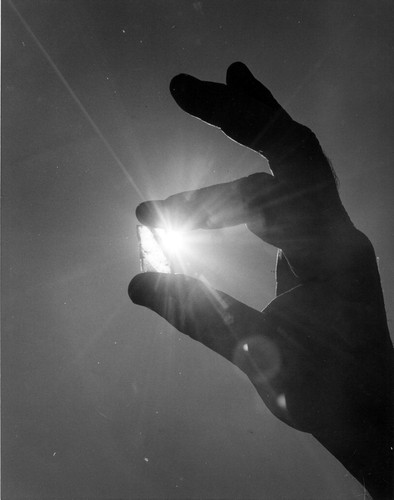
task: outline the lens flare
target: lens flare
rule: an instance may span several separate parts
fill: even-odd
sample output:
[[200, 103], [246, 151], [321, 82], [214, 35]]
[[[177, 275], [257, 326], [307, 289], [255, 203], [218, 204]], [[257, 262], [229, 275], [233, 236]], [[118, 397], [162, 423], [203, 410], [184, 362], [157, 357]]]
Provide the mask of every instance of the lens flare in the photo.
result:
[[174, 273], [174, 262], [179, 259], [180, 252], [184, 247], [184, 240], [180, 231], [168, 230], [161, 228], [152, 228], [142, 225], [137, 225], [137, 232], [139, 245], [141, 268], [142, 272], [151, 272]]

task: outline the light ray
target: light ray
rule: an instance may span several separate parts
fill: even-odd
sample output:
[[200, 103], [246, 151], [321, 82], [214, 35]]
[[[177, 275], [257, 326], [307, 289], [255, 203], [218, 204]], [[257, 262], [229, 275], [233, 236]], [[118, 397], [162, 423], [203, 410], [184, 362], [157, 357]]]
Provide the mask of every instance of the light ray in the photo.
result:
[[32, 30], [26, 21], [11, 0], [7, 1], [21, 22], [40, 50], [51, 67], [73, 99], [82, 113], [115, 161], [116, 164], [123, 173], [142, 201], [144, 197], [136, 183], [116, 153], [84, 106], [51, 57]]

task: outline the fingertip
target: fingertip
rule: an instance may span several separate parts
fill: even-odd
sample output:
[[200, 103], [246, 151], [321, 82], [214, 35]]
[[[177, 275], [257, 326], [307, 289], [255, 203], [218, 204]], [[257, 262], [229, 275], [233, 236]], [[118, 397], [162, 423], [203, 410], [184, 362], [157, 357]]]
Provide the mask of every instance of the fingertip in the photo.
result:
[[147, 225], [146, 223], [146, 219], [149, 218], [149, 212], [150, 214], [149, 206], [147, 202], [143, 202], [137, 206], [135, 213], [138, 220], [140, 222], [145, 225]]
[[171, 94], [181, 85], [183, 78], [186, 75], [182, 74], [179, 74], [177, 75], [171, 79], [169, 87]]
[[238, 61], [233, 63], [229, 66], [226, 76], [226, 81], [227, 85], [232, 86], [236, 85], [238, 86], [240, 82], [244, 82], [246, 78], [247, 79], [254, 78], [252, 74], [248, 68], [243, 62]]
[[144, 290], [144, 283], [145, 279], [144, 277], [145, 273], [135, 275], [128, 286], [128, 294], [132, 302], [139, 305], [142, 305], [141, 302], [142, 291]]
[[199, 80], [189, 75], [185, 74], [180, 74], [174, 77], [173, 77], [170, 83], [170, 91], [172, 95], [175, 99], [180, 98], [186, 95], [189, 95], [194, 83]]
[[145, 203], [140, 203], [142, 204], [138, 205], [135, 211], [135, 214], [139, 222], [143, 222], [144, 214], [146, 209], [145, 208]]
[[159, 225], [160, 213], [158, 206], [160, 202], [146, 201], [148, 202], [144, 202], [137, 206], [136, 211], [136, 216], [139, 222], [147, 226], [154, 227]]
[[141, 305], [150, 308], [154, 308], [158, 299], [160, 300], [159, 286], [163, 292], [162, 286], [166, 287], [166, 283], [171, 275], [154, 272], [144, 272], [146, 273], [141, 273], [134, 276], [129, 285], [128, 290], [128, 294], [131, 300], [134, 304]]
[[246, 72], [244, 71], [250, 72], [246, 65], [246, 64], [241, 61], [235, 61], [229, 66], [227, 72], [233, 73], [234, 72]]

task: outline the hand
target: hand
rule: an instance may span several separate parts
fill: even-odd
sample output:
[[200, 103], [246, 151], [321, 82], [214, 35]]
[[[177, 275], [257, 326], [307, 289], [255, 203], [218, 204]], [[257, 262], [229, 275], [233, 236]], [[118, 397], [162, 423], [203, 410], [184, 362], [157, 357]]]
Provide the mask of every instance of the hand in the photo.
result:
[[269, 161], [271, 174], [258, 173], [236, 181], [175, 195], [165, 200], [142, 203], [137, 209], [137, 216], [141, 223], [150, 226], [161, 226], [163, 218], [193, 228], [211, 229], [245, 223], [256, 236], [278, 248], [276, 298], [260, 312], [188, 276], [151, 273], [137, 275], [130, 284], [129, 293], [133, 302], [152, 309], [185, 334], [209, 347], [235, 364], [246, 373], [271, 412], [283, 421], [297, 429], [311, 433], [377, 498], [389, 498], [392, 491], [392, 379], [393, 351], [388, 329], [380, 280], [373, 248], [367, 237], [354, 227], [340, 201], [334, 173], [315, 136], [309, 129], [293, 121], [265, 87], [257, 81], [243, 64], [235, 63], [228, 68], [226, 84], [199, 81], [191, 76], [179, 75], [172, 80], [170, 90], [176, 101], [183, 110], [221, 129], [231, 138], [265, 156]]

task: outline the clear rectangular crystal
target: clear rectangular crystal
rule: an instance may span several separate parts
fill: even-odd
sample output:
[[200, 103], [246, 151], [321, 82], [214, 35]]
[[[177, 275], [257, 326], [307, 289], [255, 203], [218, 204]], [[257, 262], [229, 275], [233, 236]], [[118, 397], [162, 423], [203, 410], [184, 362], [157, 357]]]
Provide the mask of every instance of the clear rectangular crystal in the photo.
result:
[[137, 232], [139, 247], [141, 270], [143, 272], [149, 272], [172, 273], [173, 271], [171, 264], [160, 244], [160, 237], [157, 230], [143, 225], [137, 225]]

